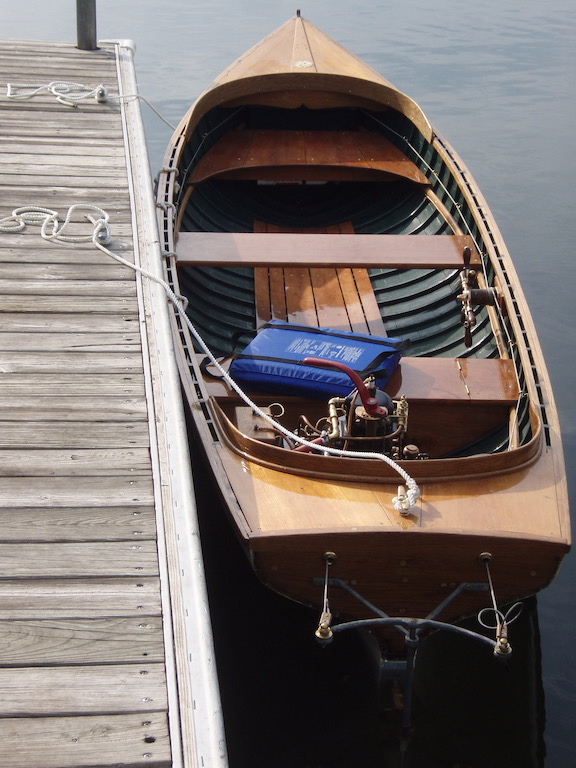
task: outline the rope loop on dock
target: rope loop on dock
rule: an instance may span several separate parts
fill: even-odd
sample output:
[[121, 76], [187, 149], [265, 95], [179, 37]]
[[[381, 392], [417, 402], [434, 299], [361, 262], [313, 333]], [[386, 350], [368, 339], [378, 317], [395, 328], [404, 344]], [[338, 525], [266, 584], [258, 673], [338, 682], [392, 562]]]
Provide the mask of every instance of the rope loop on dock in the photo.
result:
[[119, 103], [137, 99], [143, 101], [170, 129], [175, 130], [175, 125], [170, 122], [155, 108], [153, 104], [140, 94], [128, 94], [120, 96], [110, 95], [105, 85], [101, 83], [95, 86], [72, 82], [58, 81], [53, 81], [47, 84], [7, 83], [7, 98], [18, 100], [26, 100], [44, 92], [53, 95], [58, 102], [67, 106], [75, 107], [84, 100], [92, 99], [101, 105], [112, 101]]
[[7, 98], [23, 100], [29, 99], [43, 92], [52, 94], [58, 102], [68, 106], [75, 106], [79, 102], [88, 99], [93, 99], [101, 104], [107, 100], [107, 90], [104, 85], [90, 86], [72, 82], [60, 81], [53, 81], [47, 84], [7, 83]]
[[[14, 209], [11, 216], [0, 219], [0, 232], [10, 233], [23, 231], [29, 225], [41, 227], [40, 233], [43, 239], [51, 241], [59, 241], [69, 243], [80, 243], [97, 241], [104, 245], [111, 242], [108, 214], [102, 209], [94, 205], [86, 204], [74, 204], [68, 209], [64, 221], [61, 221], [58, 212], [46, 208], [35, 206], [25, 206]], [[91, 225], [89, 233], [83, 234], [69, 234], [70, 228], [82, 223], [85, 218]], [[79, 223], [78, 219], [79, 212], [81, 216]]]

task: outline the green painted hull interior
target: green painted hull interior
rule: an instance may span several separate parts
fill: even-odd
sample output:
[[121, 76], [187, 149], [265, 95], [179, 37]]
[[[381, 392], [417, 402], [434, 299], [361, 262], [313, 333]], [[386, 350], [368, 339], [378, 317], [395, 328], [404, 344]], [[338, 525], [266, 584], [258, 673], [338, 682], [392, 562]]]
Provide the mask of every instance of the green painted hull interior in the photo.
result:
[[[253, 232], [255, 220], [287, 229], [323, 228], [349, 221], [357, 234], [452, 234], [452, 230], [418, 184], [405, 180], [381, 182], [332, 182], [322, 185], [259, 185], [255, 182], [211, 179], [195, 185], [181, 220], [181, 231]], [[498, 357], [498, 352], [486, 309], [479, 309], [471, 347], [465, 347], [458, 296], [460, 285], [458, 270], [373, 269], [368, 272], [388, 335], [410, 340], [409, 356]], [[228, 355], [241, 350], [256, 333], [253, 271], [249, 268], [225, 268], [195, 267], [179, 269], [180, 288], [191, 300], [188, 310], [190, 318], [215, 355]], [[292, 128], [336, 129], [354, 124], [379, 130], [401, 148], [432, 181], [431, 187], [453, 217], [462, 223], [463, 231], [479, 240], [476, 225], [456, 182], [435, 150], [405, 118], [392, 111], [386, 113], [386, 124], [382, 123], [382, 115], [369, 113], [364, 110], [331, 111], [295, 110], [290, 116]], [[186, 147], [180, 165], [180, 179], [183, 188], [188, 172], [223, 132], [241, 124], [250, 127], [286, 127], [285, 120], [288, 111], [256, 108], [242, 108], [234, 111], [216, 109], [203, 119], [194, 135], [204, 137]], [[490, 436], [490, 451], [503, 450], [507, 443], [507, 435]], [[531, 432], [526, 407], [520, 431], [527, 440]]]

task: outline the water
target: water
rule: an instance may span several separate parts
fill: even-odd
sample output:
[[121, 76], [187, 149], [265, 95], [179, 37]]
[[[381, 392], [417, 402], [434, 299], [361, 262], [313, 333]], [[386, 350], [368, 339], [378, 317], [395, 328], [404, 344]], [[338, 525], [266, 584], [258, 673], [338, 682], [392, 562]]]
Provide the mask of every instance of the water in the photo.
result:
[[[407, 2], [308, 0], [301, 14], [365, 60], [420, 103], [436, 128], [449, 139], [475, 176], [502, 231], [529, 302], [551, 376], [561, 420], [571, 495], [575, 500], [576, 430], [574, 344], [576, 277], [572, 274], [573, 246], [576, 239], [574, 204], [576, 105], [576, 7], [571, 0], [484, 0], [475, 4], [452, 0], [414, 0]], [[398, 746], [374, 718], [374, 692], [370, 686], [370, 664], [352, 666], [351, 659], [361, 657], [351, 639], [329, 658], [308, 650], [308, 616], [263, 594], [245, 573], [246, 589], [254, 592], [252, 604], [218, 629], [237, 640], [222, 663], [233, 686], [242, 691], [243, 706], [234, 714], [229, 725], [235, 766], [270, 766], [399, 765]], [[568, 557], [555, 584], [538, 597], [545, 728], [538, 699], [527, 701], [527, 690], [536, 691], [541, 677], [529, 643], [515, 668], [507, 673], [485, 669], [479, 656], [449, 645], [434, 650], [430, 672], [421, 678], [420, 727], [410, 766], [545, 766], [549, 768], [574, 768], [576, 751], [576, 593], [576, 557]], [[164, 0], [98, 0], [98, 38], [132, 38], [137, 46], [136, 62], [140, 90], [171, 122], [177, 122], [192, 100], [239, 54], [295, 13], [297, 4], [283, 0]], [[74, 4], [69, 0], [38, 4], [37, 0], [1, 1], [3, 38], [76, 40]], [[151, 163], [154, 173], [160, 166], [170, 130], [143, 106]], [[237, 583], [223, 579], [216, 585], [224, 601]], [[255, 673], [266, 678], [266, 685], [254, 685]], [[546, 758], [538, 737], [543, 723]], [[225, 562], [231, 566], [236, 557], [232, 547]], [[281, 631], [269, 621], [281, 616]], [[262, 745], [254, 752], [250, 745], [259, 737]], [[224, 573], [221, 559], [213, 576]], [[524, 630], [530, 638], [530, 613]], [[479, 664], [479, 676], [468, 677]]]

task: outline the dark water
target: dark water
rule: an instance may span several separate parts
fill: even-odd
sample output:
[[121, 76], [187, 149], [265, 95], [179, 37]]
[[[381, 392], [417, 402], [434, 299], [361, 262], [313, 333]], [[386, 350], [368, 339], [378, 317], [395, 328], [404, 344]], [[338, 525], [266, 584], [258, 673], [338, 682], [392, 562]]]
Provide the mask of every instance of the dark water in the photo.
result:
[[[218, 611], [215, 617], [232, 768], [408, 765], [424, 768], [467, 766], [573, 768], [576, 763], [576, 559], [568, 557], [555, 584], [538, 597], [537, 613], [531, 605], [517, 626], [516, 653], [512, 665], [503, 668], [455, 640], [430, 643], [420, 654], [420, 675], [416, 685], [415, 732], [405, 753], [398, 741], [397, 715], [376, 695], [372, 661], [358, 638], [351, 636], [323, 651], [310, 638], [315, 616], [268, 593], [255, 582], [233, 543], [222, 538], [210, 489], [199, 486], [199, 501], [209, 537], [219, 540], [208, 565]], [[310, 0], [301, 6], [303, 15], [365, 60], [420, 103], [437, 129], [449, 139], [476, 178], [502, 231], [529, 302], [551, 376], [561, 419], [571, 497], [576, 500], [575, 309], [574, 243], [576, 239], [574, 204], [576, 109], [576, 6], [572, 0], [487, 0], [475, 3], [447, 0], [381, 1]], [[239, 54], [295, 13], [297, 5], [283, 0], [163, 0], [98, 0], [98, 37], [135, 39], [139, 90], [171, 121], [176, 123], [192, 100]], [[38, 5], [37, 0], [0, 1], [3, 38], [75, 40], [74, 2], [64, 0]], [[159, 169], [170, 130], [143, 107], [152, 171]]]

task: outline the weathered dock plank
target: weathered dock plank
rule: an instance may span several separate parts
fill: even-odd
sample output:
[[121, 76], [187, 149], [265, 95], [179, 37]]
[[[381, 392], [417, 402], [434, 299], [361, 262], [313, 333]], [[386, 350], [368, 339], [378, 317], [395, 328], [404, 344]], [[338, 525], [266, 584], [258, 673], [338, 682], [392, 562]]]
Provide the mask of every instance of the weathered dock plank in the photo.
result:
[[[0, 477], [17, 475], [22, 477], [41, 476], [104, 476], [125, 475], [127, 471], [132, 475], [151, 475], [149, 449], [140, 447], [133, 448], [89, 449], [61, 449], [23, 448], [19, 449], [7, 448], [2, 449], [0, 465]], [[19, 524], [12, 521], [11, 527]], [[2, 515], [2, 510], [0, 510], [0, 520]]]
[[[67, 542], [74, 541], [113, 541], [117, 540], [138, 541], [145, 539], [154, 539], [156, 535], [156, 523], [153, 505], [141, 505], [105, 507], [99, 506], [52, 507], [42, 508], [36, 507], [0, 508], [0, 542], [51, 541]], [[88, 473], [82, 473], [80, 477], [87, 477]], [[112, 475], [111, 469], [105, 474]], [[146, 475], [150, 472], [148, 464]]]
[[142, 398], [116, 397], [85, 397], [80, 404], [77, 397], [54, 395], [39, 396], [27, 393], [20, 395], [4, 395], [0, 401], [0, 421], [13, 421], [17, 420], [28, 421], [107, 421], [111, 422], [136, 420], [141, 421], [147, 421], [147, 412]]
[[113, 148], [117, 146], [122, 137], [121, 130], [116, 126], [112, 125], [95, 129], [90, 121], [86, 121], [79, 136], [78, 126], [70, 125], [61, 125], [55, 133], [42, 126], [32, 126], [28, 115], [20, 112], [15, 112], [6, 116], [3, 127], [2, 136], [4, 141], [8, 141], [13, 138], [18, 139], [29, 137], [34, 139], [38, 138], [42, 141], [46, 141], [53, 137], [58, 141], [73, 141], [79, 145], [98, 146]]
[[150, 664], [146, 662], [140, 665], [129, 664], [103, 665], [4, 668], [0, 670], [0, 689], [4, 693], [0, 698], [0, 716], [34, 716], [84, 714], [103, 715], [107, 714], [162, 711], [167, 706], [164, 668], [162, 664]]
[[71, 373], [78, 372], [105, 372], [116, 374], [142, 370], [142, 360], [140, 354], [121, 352], [113, 353], [109, 352], [45, 351], [40, 355], [35, 351], [15, 351], [0, 350], [0, 370], [4, 373], [35, 373], [67, 371]]
[[[20, 243], [8, 243], [9, 235], [7, 241], [0, 237], [0, 263], [13, 266], [14, 270], [30, 270], [32, 265], [38, 265], [39, 270], [44, 264], [50, 267], [57, 264], [62, 265], [72, 264], [77, 266], [80, 261], [86, 270], [93, 265], [106, 269], [112, 264], [120, 275], [122, 268], [110, 259], [104, 261], [102, 253], [93, 248], [78, 249], [70, 250], [58, 248], [44, 240], [36, 241], [27, 248], [22, 248]], [[133, 262], [133, 253], [126, 243], [120, 240], [115, 240], [113, 248], [124, 259], [129, 262]]]
[[105, 334], [128, 333], [131, 339], [137, 338], [140, 342], [138, 318], [135, 313], [114, 315], [87, 311], [74, 313], [55, 312], [48, 314], [42, 313], [2, 312], [1, 317], [1, 324], [2, 332], [20, 332], [34, 331], [40, 334], [40, 339], [47, 339], [41, 333], [54, 334], [83, 334], [91, 333], [96, 338], [98, 333]]
[[126, 395], [143, 394], [144, 389], [143, 373], [125, 372], [120, 374], [104, 373], [77, 373], [43, 372], [32, 375], [16, 373], [0, 377], [0, 392], [3, 396], [11, 394], [21, 394], [23, 387], [30, 395], [50, 395], [55, 393], [80, 397], [93, 394]]
[[[14, 153], [7, 154], [2, 166], [3, 173], [25, 172], [33, 174], [46, 175], [80, 176], [84, 178], [87, 173], [97, 176], [104, 176], [119, 183], [126, 184], [126, 179], [119, 169], [115, 170], [113, 165], [111, 171], [100, 155], [95, 156], [87, 153], [74, 155], [64, 152], [59, 154], [41, 153]], [[115, 155], [111, 151], [109, 159]]]
[[26, 351], [38, 351], [42, 350], [64, 352], [76, 351], [81, 352], [135, 353], [141, 351], [141, 345], [139, 337], [135, 334], [117, 333], [88, 333], [80, 331], [76, 333], [57, 333], [53, 332], [43, 334], [38, 332], [30, 333], [23, 332], [11, 333], [0, 333], [0, 350], [7, 351], [16, 347]]
[[32, 278], [4, 279], [0, 276], [0, 296], [5, 294], [16, 297], [35, 295], [60, 296], [71, 297], [73, 301], [87, 297], [97, 299], [110, 296], [115, 297], [134, 297], [136, 293], [136, 287], [133, 280], [114, 280], [66, 279], [56, 280], [52, 279], [40, 280]]
[[95, 294], [91, 297], [95, 300], [91, 303], [85, 300], [70, 298], [70, 301], [63, 301], [63, 295], [27, 295], [15, 296], [11, 293], [1, 297], [0, 306], [0, 318], [3, 311], [11, 313], [19, 311], [23, 313], [63, 313], [68, 312], [77, 314], [80, 309], [91, 309], [95, 315], [106, 314], [124, 315], [130, 313], [137, 316], [137, 308], [132, 297], [99, 297]]
[[99, 449], [141, 447], [149, 447], [150, 441], [147, 424], [136, 422], [116, 422], [113, 428], [106, 422], [51, 422], [38, 421], [15, 422], [7, 421], [0, 426], [0, 448], [33, 449], [38, 446], [60, 449]]
[[[0, 152], [9, 153], [13, 163], [15, 158], [26, 159], [26, 162], [36, 162], [38, 158], [53, 156], [54, 160], [59, 165], [71, 163], [83, 163], [91, 159], [89, 164], [96, 165], [101, 164], [111, 157], [124, 158], [124, 149], [115, 142], [110, 146], [103, 145], [97, 141], [89, 142], [85, 140], [72, 142], [61, 137], [52, 137], [48, 135], [41, 137], [36, 136], [34, 144], [22, 143], [22, 136], [18, 134], [12, 137], [4, 136], [0, 144]], [[90, 154], [86, 155], [88, 148]]]
[[160, 616], [160, 586], [158, 577], [132, 575], [128, 577], [76, 578], [0, 578], [0, 611], [4, 619], [54, 618], [87, 618], [118, 616], [131, 617]]
[[156, 768], [168, 768], [171, 764], [171, 753], [167, 719], [165, 713], [147, 712], [145, 718], [141, 714], [48, 718], [22, 718], [0, 721], [0, 764], [16, 768], [100, 768], [107, 766], [121, 766], [125, 768], [142, 768], [152, 765]]
[[132, 617], [105, 617], [90, 619], [0, 620], [0, 667], [90, 664], [164, 663], [162, 624], [159, 616], [145, 619]]
[[0, 506], [13, 508], [37, 506], [42, 507], [55, 506], [72, 507], [101, 506], [105, 507], [128, 506], [154, 504], [154, 499], [151, 484], [147, 478], [142, 476], [123, 475], [106, 477], [85, 477], [82, 482], [72, 481], [68, 476], [60, 477], [27, 477], [25, 481], [18, 477], [4, 477], [0, 487]]
[[73, 285], [79, 274], [79, 260], [81, 264], [82, 281], [95, 283], [97, 289], [102, 283], [104, 288], [109, 283], [122, 282], [122, 284], [127, 282], [134, 283], [134, 274], [131, 268], [109, 260], [103, 264], [87, 264], [76, 255], [75, 259], [69, 263], [58, 263], [52, 254], [53, 262], [23, 268], [21, 263], [8, 262], [2, 265], [2, 281], [33, 282], [44, 281], [67, 284], [70, 280]]
[[158, 575], [158, 562], [155, 542], [148, 541], [130, 542], [44, 542], [0, 544], [0, 558], [3, 578], [72, 578], [140, 575], [145, 576]]

